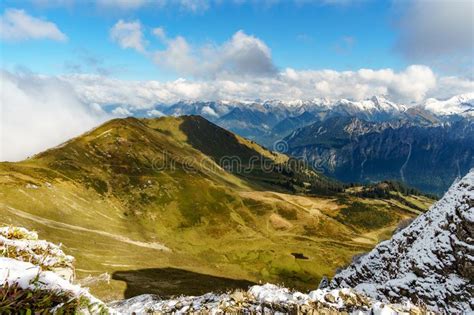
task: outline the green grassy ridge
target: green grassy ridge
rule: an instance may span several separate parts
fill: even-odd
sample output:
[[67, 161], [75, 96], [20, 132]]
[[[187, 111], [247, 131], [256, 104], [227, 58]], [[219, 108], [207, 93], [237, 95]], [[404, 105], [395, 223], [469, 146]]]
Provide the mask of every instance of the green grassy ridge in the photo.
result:
[[[0, 163], [0, 223], [20, 225], [36, 230], [45, 238], [64, 245], [67, 252], [76, 257], [79, 278], [100, 273], [171, 267], [209, 275], [253, 281], [270, 281], [301, 289], [314, 288], [323, 275], [332, 275], [337, 267], [347, 264], [353, 255], [371, 249], [376, 241], [361, 242], [353, 240], [367, 232], [394, 230], [395, 223], [415, 215], [388, 200], [375, 201], [340, 192], [321, 197], [289, 195], [308, 177], [324, 183], [325, 178], [315, 174], [254, 173], [247, 177], [225, 171], [214, 161], [222, 152], [210, 153], [189, 139], [189, 134], [206, 138], [215, 138], [216, 146], [226, 148], [226, 142], [232, 142], [232, 154], [257, 154], [278, 164], [286, 163], [287, 158], [264, 149], [251, 142], [210, 125], [203, 118], [185, 117], [142, 120], [132, 118], [112, 120], [77, 138], [18, 163]], [[352, 216], [348, 205], [354, 202], [364, 202], [371, 211], [389, 212], [392, 219], [388, 225], [360, 226], [337, 218]], [[93, 293], [104, 299], [120, 298], [125, 290], [125, 283], [113, 279], [109, 285], [103, 282], [91, 285]], [[291, 255], [296, 252], [304, 254], [309, 260], [299, 260]], [[429, 199], [418, 196], [420, 204], [429, 204]], [[159, 250], [153, 244], [165, 245], [170, 251]], [[290, 183], [293, 187], [287, 188], [280, 183]], [[188, 124], [183, 132], [182, 123]], [[157, 170], [157, 165], [167, 165]], [[169, 166], [171, 160], [176, 167]]]

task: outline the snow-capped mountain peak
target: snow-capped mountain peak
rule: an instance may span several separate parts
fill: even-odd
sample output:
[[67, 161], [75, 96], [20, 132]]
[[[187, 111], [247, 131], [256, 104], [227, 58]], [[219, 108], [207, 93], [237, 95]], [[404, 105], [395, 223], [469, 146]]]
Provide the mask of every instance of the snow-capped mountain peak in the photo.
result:
[[[300, 99], [288, 100], [269, 99], [267, 100], [229, 100], [207, 101], [181, 101], [170, 106], [160, 106], [158, 109], [165, 113], [172, 115], [195, 114], [201, 113], [204, 106], [212, 109], [212, 116], [217, 117], [221, 117], [229, 112], [234, 108], [244, 109], [254, 111], [286, 111], [290, 115], [300, 115], [303, 111], [334, 110], [342, 110], [347, 113], [372, 114], [384, 114], [395, 115], [405, 113], [409, 108], [418, 107], [438, 116], [460, 115], [467, 116], [474, 116], [474, 93], [467, 93], [451, 97], [446, 100], [439, 100], [434, 98], [430, 98], [420, 105], [408, 105], [396, 103], [387, 99], [385, 96], [377, 95], [367, 99], [358, 101], [346, 99], [339, 99], [317, 98], [309, 100]], [[211, 111], [205, 109], [203, 115]]]
[[468, 116], [474, 116], [474, 93], [468, 93], [454, 96], [446, 100], [439, 100], [432, 98], [427, 99], [423, 105], [425, 109], [438, 115], [451, 115], [456, 114]]
[[345, 99], [342, 99], [332, 106], [340, 106], [363, 112], [372, 113], [376, 112], [387, 113], [403, 112], [406, 110], [406, 106], [397, 104], [388, 100], [382, 96], [373, 96], [372, 98], [359, 101], [353, 101]]

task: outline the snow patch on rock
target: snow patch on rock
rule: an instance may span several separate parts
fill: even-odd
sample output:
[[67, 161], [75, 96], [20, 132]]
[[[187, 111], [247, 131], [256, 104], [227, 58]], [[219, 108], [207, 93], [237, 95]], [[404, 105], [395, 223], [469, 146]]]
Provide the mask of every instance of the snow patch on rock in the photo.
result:
[[[72, 283], [74, 276], [73, 257], [65, 254], [58, 245], [39, 239], [37, 233], [21, 227], [10, 227], [0, 227], [0, 289], [0, 300], [8, 306], [7, 310], [17, 312], [23, 306], [15, 304], [20, 302], [15, 294], [8, 292], [17, 288], [28, 291], [29, 298], [41, 292], [47, 292], [53, 296], [63, 296], [68, 303], [77, 299], [80, 313], [85, 314], [105, 313], [109, 311], [105, 304], [90, 294], [87, 289]], [[50, 309], [51, 313], [60, 312], [64, 303], [59, 303], [54, 308]]]
[[126, 300], [114, 302], [109, 305], [117, 312], [131, 314], [163, 313], [184, 314], [190, 313], [209, 314], [277, 314], [313, 314], [333, 314], [341, 312], [346, 312], [356, 314], [409, 314], [410, 312], [421, 313], [422, 309], [409, 302], [397, 305], [383, 303], [371, 300], [351, 289], [319, 289], [305, 294], [272, 284], [251, 286], [248, 291], [236, 291], [220, 294], [208, 293], [201, 296], [184, 296], [171, 299], [161, 299], [154, 295], [142, 295]]
[[350, 287], [364, 293], [372, 298], [386, 302], [399, 303], [404, 301], [421, 302], [426, 304], [429, 309], [440, 312], [454, 313], [465, 312], [472, 312], [474, 307], [473, 293], [474, 289], [473, 281], [474, 275], [474, 170], [471, 170], [463, 179], [453, 184], [444, 197], [431, 207], [429, 211], [419, 217], [406, 228], [394, 235], [392, 239], [381, 243], [370, 252], [335, 276], [330, 284], [331, 288]]
[[67, 255], [61, 250], [61, 246], [43, 240], [39, 240], [37, 233], [21, 227], [0, 227], [0, 251], [4, 257], [32, 263], [39, 266], [43, 269], [53, 271], [61, 275], [65, 280], [74, 281], [74, 269], [73, 265], [74, 259], [71, 255]]

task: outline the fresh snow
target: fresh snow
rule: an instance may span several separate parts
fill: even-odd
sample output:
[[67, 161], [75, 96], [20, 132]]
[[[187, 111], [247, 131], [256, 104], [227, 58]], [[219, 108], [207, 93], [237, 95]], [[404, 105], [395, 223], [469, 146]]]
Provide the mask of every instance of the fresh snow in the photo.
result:
[[474, 93], [467, 93], [452, 97], [446, 100], [439, 100], [432, 98], [426, 100], [424, 104], [424, 108], [429, 111], [435, 114], [440, 115], [451, 115], [456, 114], [468, 116], [474, 116]]
[[434, 311], [450, 313], [472, 312], [474, 301], [472, 295], [474, 291], [473, 279], [474, 273], [474, 243], [473, 239], [474, 213], [474, 170], [471, 170], [463, 179], [453, 184], [444, 197], [431, 207], [429, 211], [419, 217], [406, 228], [394, 235], [392, 239], [381, 243], [369, 253], [336, 275], [330, 284], [331, 288], [350, 287], [364, 293], [372, 298], [387, 302], [396, 303], [407, 300], [414, 302], [421, 301]]
[[39, 239], [37, 233], [20, 227], [0, 227], [0, 287], [7, 285], [16, 285], [25, 290], [31, 290], [32, 293], [37, 290], [55, 292], [59, 292], [68, 296], [72, 299], [83, 300], [85, 309], [81, 309], [81, 313], [86, 314], [90, 312], [94, 314], [104, 310], [108, 310], [105, 304], [90, 294], [87, 289], [72, 283], [74, 272], [72, 264], [74, 259], [73, 257], [65, 254], [58, 245]]
[[286, 117], [292, 117], [300, 115], [304, 112], [310, 113], [331, 110], [339, 110], [353, 114], [372, 115], [388, 115], [388, 117], [395, 117], [406, 112], [410, 108], [417, 108], [425, 110], [439, 117], [445, 116], [458, 115], [469, 117], [474, 117], [474, 93], [467, 93], [454, 96], [446, 100], [441, 100], [433, 98], [429, 98], [422, 103], [409, 105], [396, 103], [389, 100], [382, 96], [376, 96], [363, 100], [356, 101], [345, 99], [331, 99], [325, 98], [282, 100], [268, 99], [270, 100], [255, 100], [251, 101], [245, 100], [194, 101], [183, 101], [170, 105], [160, 105], [159, 109], [168, 115], [175, 116], [190, 114], [200, 114], [211, 119], [219, 119], [235, 108], [266, 113], [286, 113]]
[[171, 299], [161, 299], [154, 295], [142, 295], [129, 299], [111, 303], [110, 307], [119, 313], [130, 314], [130, 313], [145, 314], [152, 312], [161, 313], [186, 314], [194, 312], [198, 313], [215, 314], [235, 313], [254, 314], [283, 314], [300, 312], [304, 313], [317, 312], [326, 313], [347, 312], [353, 314], [407, 314], [411, 311], [420, 311], [420, 309], [409, 302], [396, 305], [383, 303], [371, 300], [350, 289], [319, 289], [308, 293], [294, 292], [286, 288], [271, 284], [251, 286], [248, 291], [236, 291], [229, 293], [218, 294], [210, 293], [200, 296], [184, 296]]
[[44, 269], [60, 271], [65, 278], [72, 279], [74, 274], [73, 267], [74, 258], [71, 256], [64, 253], [58, 245], [43, 240], [39, 240], [36, 232], [33, 232], [21, 227], [2, 227], [0, 230], [0, 252], [5, 252], [11, 258], [15, 258], [21, 260], [27, 259], [30, 262], [39, 265]]
[[92, 296], [87, 290], [64, 279], [59, 275], [51, 271], [43, 271], [40, 267], [28, 262], [25, 262], [10, 258], [0, 257], [0, 287], [6, 283], [12, 285], [16, 283], [23, 289], [35, 289], [56, 291], [56, 290], [69, 293], [74, 297], [80, 298], [79, 297], [84, 296], [94, 303], [100, 303], [100, 301]]
[[340, 106], [344, 106], [348, 108], [352, 108], [362, 112], [370, 112], [368, 113], [379, 112], [385, 113], [404, 112], [408, 108], [404, 105], [399, 105], [392, 102], [380, 96], [375, 96], [370, 99], [365, 100], [361, 101], [352, 101], [343, 99], [336, 103]]

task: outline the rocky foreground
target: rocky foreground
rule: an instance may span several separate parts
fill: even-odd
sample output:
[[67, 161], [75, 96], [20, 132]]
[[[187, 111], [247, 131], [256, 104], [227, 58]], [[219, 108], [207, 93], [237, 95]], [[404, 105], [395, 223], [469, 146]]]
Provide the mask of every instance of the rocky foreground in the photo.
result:
[[144, 314], [148, 313], [159, 314], [167, 313], [180, 314], [266, 314], [340, 314], [425, 314], [430, 313], [423, 307], [419, 307], [409, 302], [400, 304], [389, 304], [371, 299], [351, 289], [319, 289], [308, 293], [292, 292], [286, 288], [271, 284], [251, 286], [248, 291], [235, 291], [230, 293], [220, 294], [209, 293], [198, 297], [180, 297], [168, 300], [162, 300], [153, 295], [143, 295], [126, 300], [111, 303], [110, 307], [120, 313], [131, 313]]
[[221, 294], [211, 293], [196, 297], [186, 296], [165, 300], [153, 295], [144, 295], [125, 300], [113, 302], [107, 305], [90, 294], [87, 289], [73, 283], [74, 277], [73, 257], [65, 254], [58, 245], [39, 239], [37, 234], [26, 229], [17, 227], [5, 227], [0, 229], [0, 314], [9, 313], [13, 314], [25, 312], [65, 314], [75, 313], [84, 314], [162, 314], [166, 313], [185, 314], [191, 313], [202, 314], [244, 313], [269, 314], [277, 313], [326, 314], [346, 313], [369, 314], [423, 314], [426, 310], [411, 303], [392, 304], [384, 303], [367, 297], [351, 289], [319, 289], [308, 293], [292, 292], [286, 288], [270, 284], [251, 286], [248, 291], [235, 291]]
[[86, 288], [73, 284], [74, 276], [73, 257], [65, 254], [58, 245], [39, 239], [36, 233], [20, 227], [1, 227], [0, 232], [0, 314], [46, 314], [50, 313], [63, 314], [81, 313], [86, 314], [105, 314], [110, 311], [105, 304], [90, 294]]
[[392, 239], [381, 243], [370, 252], [335, 276], [330, 284], [330, 288], [339, 288], [343, 287], [352, 288], [372, 298], [386, 302], [398, 303], [407, 300], [413, 303], [425, 303], [429, 309], [449, 313], [471, 313], [474, 308], [474, 194], [474, 171], [472, 170], [464, 178], [453, 184], [443, 198], [431, 207], [429, 211], [419, 217], [406, 228], [392, 237]]

